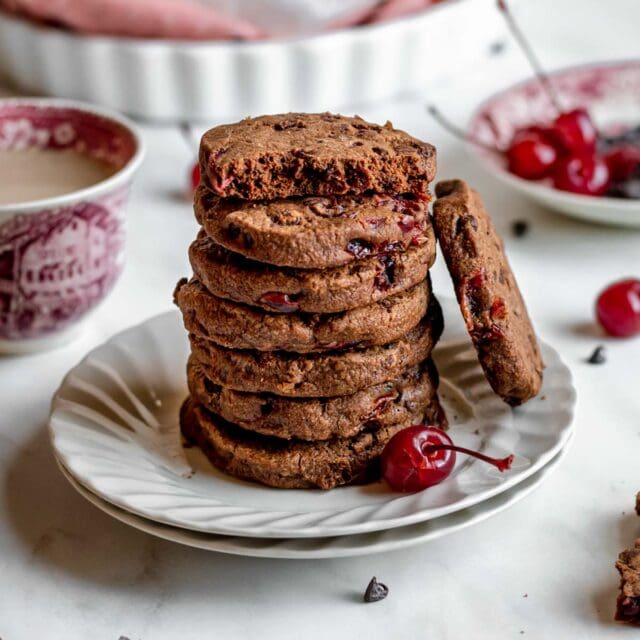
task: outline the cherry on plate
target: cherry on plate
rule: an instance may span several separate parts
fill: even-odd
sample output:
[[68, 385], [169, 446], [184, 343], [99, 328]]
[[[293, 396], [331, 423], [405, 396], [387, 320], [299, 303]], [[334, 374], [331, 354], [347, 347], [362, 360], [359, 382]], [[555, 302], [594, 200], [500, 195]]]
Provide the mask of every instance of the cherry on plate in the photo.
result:
[[584, 195], [599, 196], [604, 195], [610, 187], [611, 181], [609, 170], [606, 162], [600, 157], [593, 155], [573, 155], [560, 159], [553, 173], [554, 186], [561, 190]]
[[455, 445], [447, 433], [437, 427], [426, 425], [414, 425], [398, 432], [387, 443], [382, 453], [381, 460], [382, 475], [393, 490], [403, 492], [413, 492], [425, 489], [441, 482], [449, 476], [455, 464], [456, 452], [462, 453], [475, 457], [495, 466], [501, 471], [509, 469], [513, 461], [513, 454], [501, 460]]
[[603, 157], [609, 169], [612, 181], [617, 182], [626, 180], [632, 177], [636, 172], [640, 170], [640, 147], [630, 144], [626, 144], [612, 149]]
[[562, 113], [553, 121], [553, 130], [557, 139], [565, 151], [572, 154], [586, 154], [593, 153], [596, 147], [598, 134], [595, 126], [587, 110], [583, 108], [578, 108], [571, 111]]
[[531, 132], [526, 135], [521, 133], [516, 136], [506, 152], [508, 163], [508, 168], [511, 173], [528, 180], [535, 180], [548, 176], [558, 160], [558, 155], [554, 146], [543, 137]]
[[640, 279], [630, 278], [610, 284], [598, 297], [596, 303], [596, 315], [599, 323], [608, 334], [615, 337], [629, 337], [640, 333]]

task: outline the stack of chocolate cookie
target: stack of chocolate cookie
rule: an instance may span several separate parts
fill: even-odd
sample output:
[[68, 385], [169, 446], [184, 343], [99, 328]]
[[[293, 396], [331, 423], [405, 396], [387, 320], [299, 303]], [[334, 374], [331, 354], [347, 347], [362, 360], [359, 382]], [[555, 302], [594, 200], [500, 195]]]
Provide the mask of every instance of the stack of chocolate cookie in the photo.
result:
[[195, 195], [194, 211], [202, 228], [189, 253], [194, 276], [179, 283], [175, 295], [192, 345], [187, 371], [190, 396], [182, 407], [181, 424], [184, 437], [198, 444], [216, 466], [234, 476], [286, 488], [330, 487], [374, 478], [381, 450], [392, 435], [407, 426], [424, 421], [444, 427], [446, 421], [437, 397], [438, 376], [429, 356], [443, 329], [442, 313], [429, 285], [428, 270], [435, 258], [435, 240], [428, 213], [428, 187], [435, 174], [435, 148], [391, 127], [331, 114], [291, 114], [250, 119], [209, 130], [202, 138], [200, 153], [202, 183]]

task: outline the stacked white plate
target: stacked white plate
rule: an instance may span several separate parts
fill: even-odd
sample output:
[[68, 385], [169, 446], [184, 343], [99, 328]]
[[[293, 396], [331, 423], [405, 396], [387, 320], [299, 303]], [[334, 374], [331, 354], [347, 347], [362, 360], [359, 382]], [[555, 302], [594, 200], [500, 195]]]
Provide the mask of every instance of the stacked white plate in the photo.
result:
[[53, 400], [50, 427], [53, 446], [62, 471], [76, 489], [98, 508], [133, 527], [175, 542], [221, 552], [253, 556], [287, 558], [323, 558], [365, 554], [390, 550], [434, 539], [479, 522], [511, 506], [539, 486], [559, 464], [570, 440], [575, 394], [569, 370], [550, 346], [541, 345], [546, 365], [544, 387], [537, 398], [513, 411], [490, 391], [453, 300], [442, 301], [448, 325], [435, 356], [441, 375], [440, 392], [456, 443], [499, 457], [515, 453], [514, 467], [504, 474], [479, 461], [460, 456], [452, 475], [440, 485], [415, 494], [395, 494], [383, 483], [335, 489], [331, 491], [279, 490], [234, 479], [215, 470], [197, 448], [183, 448], [177, 419], [179, 406], [187, 394], [185, 372], [189, 344], [177, 311], [161, 315], [118, 335], [93, 351], [68, 374]]

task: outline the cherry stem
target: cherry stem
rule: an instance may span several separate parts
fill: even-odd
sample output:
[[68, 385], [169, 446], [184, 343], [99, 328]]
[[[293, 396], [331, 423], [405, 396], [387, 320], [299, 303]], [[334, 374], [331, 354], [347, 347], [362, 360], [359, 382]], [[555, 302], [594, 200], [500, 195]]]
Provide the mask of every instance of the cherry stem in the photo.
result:
[[482, 141], [478, 138], [461, 129], [450, 121], [433, 105], [427, 105], [427, 110], [432, 117], [446, 130], [459, 139], [469, 142], [475, 145], [493, 152], [500, 153], [504, 153], [505, 151], [497, 147]]
[[496, 467], [501, 472], [510, 469], [514, 460], [514, 455], [512, 454], [502, 459], [491, 457], [469, 449], [455, 445], [449, 445], [444, 444], [440, 445], [428, 445], [424, 447], [423, 452], [425, 455], [429, 455], [430, 453], [442, 450], [450, 450], [465, 454], [479, 459]]
[[497, 4], [505, 19], [508, 25], [510, 30], [524, 52], [531, 65], [534, 70], [535, 74], [546, 93], [550, 101], [559, 114], [563, 112], [556, 92], [549, 78], [524, 35], [506, 4], [505, 0], [497, 0]]

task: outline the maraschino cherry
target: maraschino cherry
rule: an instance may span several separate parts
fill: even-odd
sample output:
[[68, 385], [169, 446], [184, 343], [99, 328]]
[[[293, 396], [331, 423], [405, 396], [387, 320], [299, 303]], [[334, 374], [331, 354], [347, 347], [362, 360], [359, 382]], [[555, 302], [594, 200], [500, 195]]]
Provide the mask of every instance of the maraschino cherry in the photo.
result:
[[513, 454], [500, 460], [462, 447], [456, 446], [445, 432], [437, 427], [425, 425], [415, 425], [402, 430], [393, 436], [386, 445], [381, 456], [382, 475], [393, 490], [403, 492], [413, 492], [422, 490], [442, 482], [451, 472], [454, 466], [457, 452], [475, 457], [497, 467], [501, 472], [510, 468], [514, 458]]
[[608, 334], [617, 337], [629, 337], [640, 333], [640, 279], [630, 278], [613, 283], [600, 293], [596, 303], [596, 315], [599, 323]]
[[621, 182], [627, 180], [640, 170], [640, 147], [632, 144], [625, 144], [615, 147], [605, 155], [604, 159], [608, 166], [611, 178], [615, 182]]
[[561, 112], [555, 119], [552, 126], [555, 138], [562, 150], [570, 154], [594, 154], [596, 149], [598, 134], [597, 130], [587, 110], [583, 108], [577, 108], [567, 112]]
[[514, 139], [506, 152], [509, 171], [522, 178], [532, 180], [543, 178], [549, 174], [557, 162], [558, 154], [555, 147], [540, 135], [532, 133], [527, 136], [521, 135]]
[[610, 173], [607, 163], [601, 158], [595, 155], [581, 154], [568, 156], [560, 160], [554, 170], [553, 175], [554, 186], [558, 189], [574, 193], [593, 196], [600, 196], [605, 194], [611, 185]]

